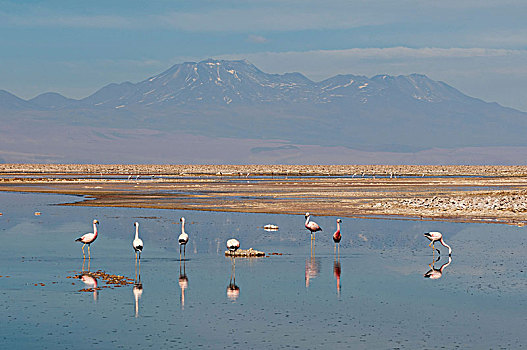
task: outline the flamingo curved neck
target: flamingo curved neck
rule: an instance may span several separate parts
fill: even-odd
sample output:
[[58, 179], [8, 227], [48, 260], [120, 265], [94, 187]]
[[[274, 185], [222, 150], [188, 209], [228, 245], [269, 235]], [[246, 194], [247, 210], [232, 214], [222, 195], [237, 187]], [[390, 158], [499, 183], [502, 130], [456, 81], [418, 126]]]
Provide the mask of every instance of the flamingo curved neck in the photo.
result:
[[307, 216], [305, 224], [305, 226], [309, 226], [308, 225], [310, 219], [310, 216]]
[[94, 231], [94, 235], [97, 236], [98, 234], [97, 225], [95, 222], [93, 225]]
[[138, 239], [139, 238], [138, 233], [138, 225], [136, 225], [135, 239]]
[[183, 217], [182, 222], [181, 233], [184, 234], [185, 234], [185, 220]]
[[340, 234], [340, 224], [341, 223], [337, 222], [337, 229], [336, 234]]

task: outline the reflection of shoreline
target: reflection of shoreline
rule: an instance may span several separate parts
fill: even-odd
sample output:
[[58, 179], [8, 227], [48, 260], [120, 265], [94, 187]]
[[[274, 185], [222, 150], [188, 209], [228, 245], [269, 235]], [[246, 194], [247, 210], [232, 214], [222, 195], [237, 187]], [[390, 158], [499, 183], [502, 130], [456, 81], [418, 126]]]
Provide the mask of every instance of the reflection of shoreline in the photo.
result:
[[[342, 166], [306, 168], [291, 166], [277, 168], [258, 166], [220, 166], [166, 167], [166, 178], [158, 179], [162, 174], [148, 166], [119, 166], [127, 173], [146, 174], [140, 170], [151, 170], [157, 176], [148, 181], [128, 181], [124, 175], [117, 179], [107, 176], [102, 178], [82, 176], [84, 167], [75, 168], [67, 166], [23, 165], [21, 170], [27, 167], [28, 177], [40, 169], [38, 176], [44, 177], [59, 173], [61, 169], [72, 174], [70, 179], [57, 179], [41, 180], [35, 175], [28, 179], [17, 178], [8, 164], [1, 166], [5, 174], [13, 177], [4, 179], [0, 187], [2, 191], [47, 192], [90, 196], [97, 198], [88, 202], [72, 203], [68, 205], [178, 209], [190, 209], [290, 214], [302, 212], [301, 208], [316, 204], [318, 215], [336, 215], [349, 217], [396, 216], [403, 218], [417, 217], [466, 222], [471, 221], [500, 223], [525, 222], [524, 214], [507, 209], [508, 204], [498, 210], [479, 210], [476, 202], [467, 201], [468, 207], [462, 210], [432, 206], [426, 207], [399, 204], [400, 198], [411, 198], [412, 203], [431, 199], [439, 190], [442, 197], [462, 200], [479, 197], [470, 195], [485, 190], [485, 198], [502, 199], [516, 193], [522, 185], [511, 175], [520, 174], [520, 170], [513, 167], [443, 167], [440, 172], [437, 167], [421, 166], [377, 166], [366, 168], [359, 166]], [[237, 181], [239, 169], [252, 174], [268, 174], [267, 178], [248, 184], [244, 181]], [[276, 196], [262, 201], [259, 196], [273, 191], [280, 183], [281, 190]], [[277, 177], [280, 172], [287, 172], [296, 181], [286, 181]], [[184, 168], [187, 174], [205, 174], [206, 180], [190, 176], [179, 176]], [[109, 168], [102, 165], [93, 165], [97, 172], [109, 173]], [[207, 193], [207, 198], [194, 198], [198, 190]], [[291, 175], [298, 174], [326, 175], [325, 177], [309, 178], [305, 176]], [[223, 169], [223, 176], [217, 176], [210, 169]], [[345, 211], [339, 204], [339, 198], [346, 198]], [[172, 186], [171, 193], [167, 193], [163, 188], [168, 182]], [[406, 177], [385, 175], [399, 173], [404, 169]], [[188, 192], [189, 185], [196, 186], [196, 192]], [[302, 191], [302, 196], [298, 198], [289, 195]], [[152, 196], [146, 199], [142, 191], [148, 191]], [[493, 178], [474, 176], [495, 174]], [[315, 182], [316, 186], [304, 185], [304, 182]], [[467, 173], [469, 177], [450, 177]], [[365, 188], [373, 182], [375, 190]], [[75, 181], [75, 178], [83, 178], [82, 182]], [[501, 190], [494, 190], [498, 185]], [[164, 200], [159, 205], [159, 198]], [[420, 176], [424, 174], [435, 177]], [[381, 197], [383, 203], [377, 202]]]

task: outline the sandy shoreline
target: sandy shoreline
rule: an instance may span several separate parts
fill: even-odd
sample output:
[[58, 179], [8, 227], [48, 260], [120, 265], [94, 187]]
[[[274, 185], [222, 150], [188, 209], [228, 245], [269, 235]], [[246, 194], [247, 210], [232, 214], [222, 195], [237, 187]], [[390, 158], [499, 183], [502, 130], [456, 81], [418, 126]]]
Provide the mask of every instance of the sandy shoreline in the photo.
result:
[[412, 219], [502, 223], [522, 225], [527, 221], [527, 166], [357, 166], [337, 165], [333, 166], [243, 165], [68, 165], [0, 164], [0, 190], [83, 195], [93, 199], [71, 205], [176, 209], [289, 214], [302, 214], [308, 211], [316, 215], [351, 217], [391, 217]]

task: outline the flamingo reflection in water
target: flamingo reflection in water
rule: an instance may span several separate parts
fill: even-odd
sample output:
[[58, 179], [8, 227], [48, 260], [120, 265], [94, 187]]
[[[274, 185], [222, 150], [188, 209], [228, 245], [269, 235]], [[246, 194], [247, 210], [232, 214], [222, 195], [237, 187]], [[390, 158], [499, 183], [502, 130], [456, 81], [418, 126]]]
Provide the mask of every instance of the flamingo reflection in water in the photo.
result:
[[82, 282], [87, 286], [85, 287], [93, 290], [93, 297], [94, 301], [98, 301], [98, 291], [99, 291], [97, 279], [89, 272], [83, 272], [80, 278]]
[[143, 291], [143, 285], [140, 281], [140, 274], [139, 277], [139, 281], [135, 283], [134, 284], [133, 289], [133, 293], [135, 301], [135, 317], [139, 317], [139, 299], [141, 298]]
[[450, 265], [452, 261], [452, 257], [450, 255], [447, 262], [442, 265], [439, 269], [435, 269], [434, 264], [441, 259], [439, 257], [430, 264], [429, 263], [430, 270], [425, 273], [423, 277], [433, 279], [438, 279], [442, 277], [445, 268]]
[[240, 288], [236, 285], [235, 268], [235, 253], [237, 249], [239, 249], [240, 245], [239, 241], [235, 239], [229, 239], [226, 244], [231, 256], [231, 274], [229, 284], [227, 287], [227, 296], [231, 301], [235, 301], [239, 296], [240, 292]]
[[181, 265], [181, 260], [180, 262], [179, 280], [178, 280], [181, 291], [181, 308], [184, 309], [185, 301], [185, 289], [187, 289], [188, 285], [188, 278], [186, 274], [185, 265], [185, 261], [183, 261], [183, 271]]
[[320, 272], [320, 262], [315, 256], [315, 242], [313, 239], [311, 242], [311, 248], [310, 257], [308, 261], [306, 258], [305, 271], [305, 284], [306, 288], [308, 288], [310, 283], [310, 280], [317, 277]]
[[339, 259], [335, 259], [334, 261], [333, 268], [333, 272], [336, 279], [337, 295], [340, 296], [341, 286], [340, 282], [341, 272], [341, 264]]

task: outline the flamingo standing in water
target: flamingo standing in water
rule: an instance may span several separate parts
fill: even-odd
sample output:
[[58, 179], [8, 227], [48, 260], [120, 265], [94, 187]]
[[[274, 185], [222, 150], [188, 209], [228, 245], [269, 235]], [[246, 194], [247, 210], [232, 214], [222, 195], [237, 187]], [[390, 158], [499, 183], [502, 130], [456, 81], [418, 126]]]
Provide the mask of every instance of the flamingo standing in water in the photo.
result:
[[443, 235], [439, 232], [436, 232], [432, 231], [430, 232], [424, 233], [424, 236], [430, 240], [432, 242], [429, 244], [429, 248], [431, 246], [433, 250], [437, 250], [440, 255], [440, 251], [434, 247], [434, 243], [438, 241], [444, 246], [448, 248], [449, 250], [449, 256], [451, 256], [452, 251], [451, 247], [446, 244], [443, 239]]
[[310, 231], [311, 235], [311, 239], [313, 239], [315, 238], [314, 234], [318, 231], [322, 231], [321, 227], [316, 223], [314, 221], [310, 221], [310, 215], [311, 214], [307, 213], [305, 215], [306, 220], [305, 225], [306, 229], [307, 229]]
[[185, 218], [181, 216], [180, 220], [182, 223], [181, 229], [181, 233], [179, 236], [178, 240], [180, 247], [180, 261], [181, 259], [181, 246], [183, 246], [184, 252], [184, 258], [186, 255], [186, 244], [188, 243], [189, 237], [187, 233], [185, 233], [185, 227], [184, 229], [185, 223]]
[[138, 260], [138, 256], [139, 256], [139, 260], [140, 262], [140, 258], [143, 247], [144, 247], [143, 242], [139, 237], [138, 231], [139, 229], [139, 223], [135, 221], [134, 225], [136, 229], [135, 233], [135, 237], [132, 243], [132, 245], [135, 251], [136, 261]]
[[337, 229], [335, 233], [333, 235], [333, 240], [335, 243], [335, 254], [337, 250], [337, 243], [340, 251], [340, 242], [342, 237], [340, 231], [340, 224], [342, 221], [341, 219], [337, 219]]
[[132, 243], [135, 253], [135, 263], [136, 275], [136, 279], [137, 281], [138, 268], [137, 270], [138, 264], [138, 260], [139, 262], [139, 279], [140, 277], [140, 260], [141, 254], [143, 247], [144, 247], [143, 242], [139, 237], [138, 233], [139, 227], [139, 223], [135, 221], [134, 225], [136, 229], [135, 236], [135, 237]]
[[84, 247], [87, 243], [88, 245], [89, 259], [91, 259], [90, 248], [91, 243], [93, 243], [96, 239], [98, 237], [98, 233], [97, 226], [99, 224], [98, 220], [94, 219], [93, 222], [93, 228], [94, 232], [92, 233], [87, 233], [82, 236], [81, 237], [76, 239], [75, 241], [79, 241], [84, 244], [83, 245], [82, 247], [83, 257], [85, 259]]

